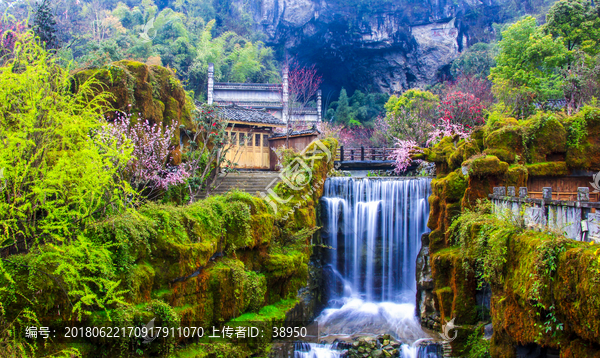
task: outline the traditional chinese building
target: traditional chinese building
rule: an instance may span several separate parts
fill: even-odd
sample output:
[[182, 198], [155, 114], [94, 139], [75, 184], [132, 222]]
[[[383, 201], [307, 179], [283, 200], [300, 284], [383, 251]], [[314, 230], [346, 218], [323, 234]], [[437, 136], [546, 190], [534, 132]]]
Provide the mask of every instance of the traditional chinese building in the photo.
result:
[[209, 63], [208, 76], [208, 94], [207, 98], [209, 106], [213, 104], [220, 106], [236, 105], [240, 107], [255, 109], [263, 109], [275, 117], [286, 123], [290, 120], [296, 122], [320, 122], [322, 118], [322, 109], [321, 90], [318, 91], [316, 107], [293, 108], [289, 109], [289, 90], [288, 71], [284, 70], [282, 76], [283, 80], [281, 84], [256, 83], [214, 83], [214, 65]]
[[286, 124], [282, 120], [277, 118], [271, 114], [265, 109], [261, 110], [241, 107], [234, 104], [233, 105], [221, 106], [220, 111], [221, 115], [228, 120], [228, 135], [234, 145], [229, 151], [226, 158], [232, 162], [237, 163], [236, 167], [242, 169], [252, 169], [267, 170], [271, 168], [271, 151], [269, 141], [269, 137], [274, 134], [275, 128], [285, 128]]

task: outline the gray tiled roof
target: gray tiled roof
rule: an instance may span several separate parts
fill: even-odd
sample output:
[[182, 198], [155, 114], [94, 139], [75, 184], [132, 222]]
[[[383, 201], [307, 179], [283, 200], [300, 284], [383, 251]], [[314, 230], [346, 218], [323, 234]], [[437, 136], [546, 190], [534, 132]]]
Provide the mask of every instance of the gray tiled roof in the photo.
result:
[[285, 123], [272, 115], [265, 110], [250, 109], [237, 106], [233, 105], [234, 106], [227, 106], [219, 107], [219, 111], [224, 117], [230, 121], [242, 122], [255, 123], [267, 124], [280, 125], [285, 125]]
[[[295, 131], [290, 131], [290, 132], [289, 136], [293, 136], [306, 135], [313, 134], [317, 135], [321, 133], [314, 127], [312, 128]], [[270, 139], [277, 138], [286, 137], [286, 133], [282, 133], [274, 133], [270, 138], [269, 136]]]

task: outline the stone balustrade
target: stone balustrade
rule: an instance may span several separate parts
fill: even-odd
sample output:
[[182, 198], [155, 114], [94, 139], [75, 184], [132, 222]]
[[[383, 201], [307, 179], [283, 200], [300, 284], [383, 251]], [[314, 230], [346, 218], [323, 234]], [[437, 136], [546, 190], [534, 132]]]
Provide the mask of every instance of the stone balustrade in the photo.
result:
[[489, 197], [493, 205], [493, 211], [499, 215], [507, 215], [510, 219], [522, 223], [529, 229], [559, 231], [569, 238], [580, 241], [594, 241], [600, 244], [600, 213], [595, 212], [600, 208], [600, 202], [590, 202], [590, 193], [588, 187], [579, 187], [576, 194], [576, 200], [559, 200], [553, 199], [553, 192], [551, 187], [544, 187], [541, 199], [529, 198], [527, 187], [520, 187], [517, 194], [516, 187], [510, 186], [508, 187], [494, 187], [493, 192]]

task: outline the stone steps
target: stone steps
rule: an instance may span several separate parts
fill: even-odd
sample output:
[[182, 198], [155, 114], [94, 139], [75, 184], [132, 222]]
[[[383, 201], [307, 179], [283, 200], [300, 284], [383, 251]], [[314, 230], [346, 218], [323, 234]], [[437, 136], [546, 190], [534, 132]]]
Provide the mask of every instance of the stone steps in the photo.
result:
[[267, 188], [272, 188], [280, 181], [279, 172], [240, 172], [238, 173], [221, 174], [220, 176], [225, 178], [220, 183], [219, 187], [211, 192], [211, 195], [222, 195], [233, 189], [238, 189], [253, 195], [258, 195], [257, 192], [266, 192]]

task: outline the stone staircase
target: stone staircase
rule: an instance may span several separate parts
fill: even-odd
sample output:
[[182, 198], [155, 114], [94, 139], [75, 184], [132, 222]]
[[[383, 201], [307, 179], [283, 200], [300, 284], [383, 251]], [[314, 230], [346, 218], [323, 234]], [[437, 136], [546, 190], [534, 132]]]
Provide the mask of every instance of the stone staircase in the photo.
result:
[[230, 173], [226, 175], [220, 173], [221, 177], [225, 176], [220, 183], [219, 187], [210, 194], [213, 195], [217, 195], [224, 194], [230, 190], [237, 188], [238, 189], [253, 195], [257, 195], [257, 192], [266, 192], [267, 188], [272, 188], [280, 181], [279, 172], [271, 171], [257, 171], [253, 172], [245, 171], [241, 171], [238, 173]]

